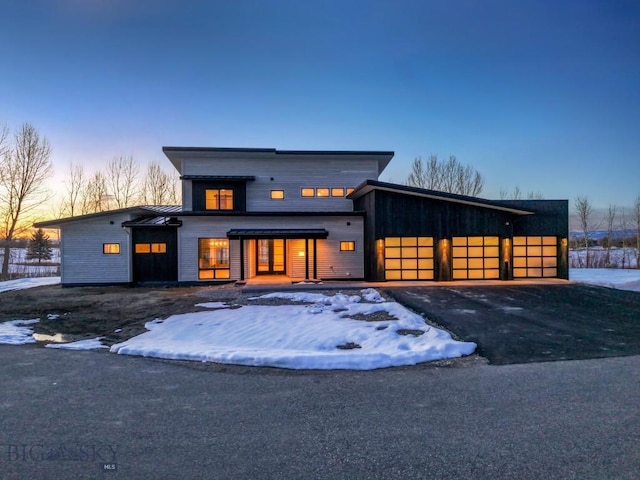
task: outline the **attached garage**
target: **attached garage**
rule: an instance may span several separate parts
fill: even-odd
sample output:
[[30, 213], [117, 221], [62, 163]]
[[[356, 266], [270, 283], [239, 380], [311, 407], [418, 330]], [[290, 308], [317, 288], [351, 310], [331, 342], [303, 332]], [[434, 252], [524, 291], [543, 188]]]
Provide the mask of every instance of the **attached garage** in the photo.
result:
[[365, 233], [365, 278], [372, 281], [423, 280], [449, 281], [466, 280], [509, 280], [515, 278], [568, 278], [568, 260], [566, 240], [568, 236], [568, 202], [564, 200], [491, 200], [369, 180], [357, 188], [349, 197], [354, 199], [354, 210], [366, 212]]

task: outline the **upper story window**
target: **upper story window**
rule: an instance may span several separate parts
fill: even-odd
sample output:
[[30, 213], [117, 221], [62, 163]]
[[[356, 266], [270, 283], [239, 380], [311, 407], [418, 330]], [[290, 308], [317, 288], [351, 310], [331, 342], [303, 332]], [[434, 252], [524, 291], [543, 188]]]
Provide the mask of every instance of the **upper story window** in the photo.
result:
[[233, 210], [233, 189], [205, 189], [205, 210]]
[[104, 243], [103, 246], [103, 254], [119, 254], [120, 252], [120, 244], [118, 243]]
[[286, 197], [285, 196], [284, 190], [271, 190], [270, 193], [270, 198], [274, 200], [282, 200]]
[[338, 187], [301, 187], [301, 197], [308, 197], [325, 198], [330, 197], [339, 198], [343, 198], [351, 193], [355, 190], [354, 188]]

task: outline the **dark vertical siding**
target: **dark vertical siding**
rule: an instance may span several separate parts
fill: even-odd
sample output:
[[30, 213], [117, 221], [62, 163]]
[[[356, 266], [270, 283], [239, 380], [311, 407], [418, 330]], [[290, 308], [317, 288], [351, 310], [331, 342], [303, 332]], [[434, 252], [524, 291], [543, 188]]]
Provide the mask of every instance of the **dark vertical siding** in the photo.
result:
[[[434, 238], [436, 279], [444, 280], [449, 278], [450, 265], [442, 265], [443, 259], [450, 258], [450, 251], [448, 256], [439, 251], [440, 239], [450, 239], [455, 236], [497, 236], [501, 239], [521, 235], [557, 236], [558, 240], [559, 261], [558, 266], [558, 278], [568, 278], [568, 267], [562, 245], [562, 239], [568, 236], [568, 200], [543, 200], [495, 201], [496, 205], [534, 212], [530, 215], [521, 215], [495, 209], [465, 204], [444, 199], [442, 200], [380, 190], [373, 190], [354, 201], [354, 209], [366, 211], [365, 224], [365, 279], [375, 281], [384, 280], [384, 271], [377, 268], [376, 241], [391, 236], [429, 236]], [[503, 264], [501, 270], [501, 278], [510, 278], [509, 272]], [[450, 250], [451, 244], [443, 246]], [[500, 248], [504, 247], [501, 241]]]

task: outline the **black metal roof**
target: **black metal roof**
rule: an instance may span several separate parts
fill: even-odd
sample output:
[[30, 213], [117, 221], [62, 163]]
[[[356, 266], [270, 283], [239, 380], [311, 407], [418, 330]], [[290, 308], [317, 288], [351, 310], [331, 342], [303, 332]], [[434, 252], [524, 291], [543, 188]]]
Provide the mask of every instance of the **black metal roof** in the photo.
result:
[[182, 207], [178, 205], [147, 205], [145, 206], [136, 206], [117, 209], [70, 217], [38, 222], [34, 223], [34, 227], [39, 228], [56, 228], [60, 225], [107, 216], [128, 213], [137, 214], [142, 216], [157, 215], [175, 216], [182, 212]]
[[227, 232], [227, 237], [231, 239], [249, 238], [258, 239], [278, 239], [282, 238], [287, 239], [298, 239], [317, 238], [324, 239], [328, 237], [328, 231], [324, 229], [232, 229]]
[[481, 198], [438, 191], [409, 186], [383, 182], [372, 180], [367, 180], [354, 189], [356, 190], [346, 197], [354, 200], [374, 190], [388, 191], [388, 192], [434, 199], [448, 202], [459, 203], [484, 208], [504, 211], [520, 215], [533, 215], [535, 212], [514, 207], [498, 201], [487, 200]]
[[182, 224], [182, 220], [180, 220], [175, 217], [159, 216], [153, 217], [143, 217], [121, 223], [123, 227], [180, 227]]

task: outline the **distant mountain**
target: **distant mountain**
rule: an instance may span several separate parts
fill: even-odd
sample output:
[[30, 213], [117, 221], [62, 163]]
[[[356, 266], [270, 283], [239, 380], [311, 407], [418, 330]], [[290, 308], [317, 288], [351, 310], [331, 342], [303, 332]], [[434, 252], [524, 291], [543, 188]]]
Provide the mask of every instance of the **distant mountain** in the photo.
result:
[[[614, 239], [635, 237], [637, 234], [637, 229], [626, 229], [624, 230], [615, 230], [611, 233]], [[601, 240], [609, 235], [607, 230], [594, 230], [589, 232], [589, 238], [596, 241]], [[570, 230], [569, 235], [570, 239], [580, 239], [584, 238], [584, 233], [580, 231], [576, 230]]]

